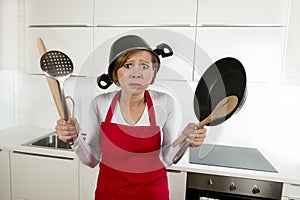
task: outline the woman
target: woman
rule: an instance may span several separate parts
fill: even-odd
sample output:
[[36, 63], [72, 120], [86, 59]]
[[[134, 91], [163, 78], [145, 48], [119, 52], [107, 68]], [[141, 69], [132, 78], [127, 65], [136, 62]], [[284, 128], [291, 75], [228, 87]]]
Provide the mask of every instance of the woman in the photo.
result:
[[[164, 93], [147, 89], [149, 85], [153, 83], [160, 64], [158, 53], [162, 53], [161, 49], [153, 50], [141, 37], [131, 35], [120, 38], [111, 46], [110, 61], [108, 75], [104, 74], [100, 77], [99, 82], [101, 88], [107, 88], [113, 83], [121, 88], [122, 90], [99, 95], [92, 100], [90, 112], [90, 125], [85, 142], [80, 133], [76, 119], [72, 118], [67, 121], [58, 120], [56, 128], [59, 139], [66, 141], [74, 140], [72, 148], [82, 162], [90, 167], [94, 167], [100, 163], [100, 171], [95, 196], [95, 200], [137, 200], [141, 199], [148, 200], [169, 200], [169, 192], [165, 165], [161, 160], [161, 156], [168, 164], [173, 152], [171, 144], [177, 136], [175, 128], [175, 103], [171, 96]], [[186, 126], [182, 133], [191, 138], [191, 146], [200, 146], [206, 136], [206, 129], [198, 129], [197, 125], [191, 123]]]

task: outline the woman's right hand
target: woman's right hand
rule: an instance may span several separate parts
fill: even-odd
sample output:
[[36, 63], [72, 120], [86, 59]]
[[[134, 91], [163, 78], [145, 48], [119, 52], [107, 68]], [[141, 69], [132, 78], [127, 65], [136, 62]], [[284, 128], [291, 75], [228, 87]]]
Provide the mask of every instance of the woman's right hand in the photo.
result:
[[66, 121], [63, 119], [58, 120], [55, 128], [59, 139], [63, 141], [63, 142], [67, 142], [74, 141], [77, 139], [79, 132], [79, 128], [77, 120], [74, 118], [70, 118]]

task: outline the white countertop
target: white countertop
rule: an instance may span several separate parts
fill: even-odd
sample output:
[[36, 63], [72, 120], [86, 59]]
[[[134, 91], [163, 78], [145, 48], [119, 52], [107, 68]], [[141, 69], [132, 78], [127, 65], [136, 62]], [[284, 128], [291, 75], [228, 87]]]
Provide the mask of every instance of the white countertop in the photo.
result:
[[[257, 171], [253, 170], [239, 169], [225, 167], [211, 166], [207, 165], [193, 164], [189, 163], [189, 156], [187, 152], [176, 165], [169, 166], [168, 169], [181, 171], [203, 173], [208, 174], [230, 176], [263, 180], [269, 180], [287, 183], [300, 185], [300, 163], [299, 159], [293, 159], [295, 155], [286, 155], [283, 151], [272, 149], [264, 148], [266, 149], [258, 149], [264, 156], [278, 171], [278, 173]], [[19, 151], [31, 153], [43, 154], [59, 156], [76, 157], [75, 153], [70, 150], [61, 150], [48, 148], [28, 146], [24, 146], [23, 144], [42, 136], [46, 135], [54, 131], [52, 130], [43, 128], [31, 127], [11, 127], [13, 128], [4, 129], [0, 130], [0, 149], [5, 149], [13, 151]]]
[[10, 127], [12, 128], [2, 129], [0, 131], [0, 149], [5, 149], [13, 151], [20, 151], [29, 153], [40, 154], [45, 154], [49, 155], [67, 157], [71, 157], [75, 158], [76, 157], [75, 153], [71, 150], [57, 149], [42, 147], [33, 146], [29, 146], [23, 145], [40, 137], [42, 137], [54, 132], [54, 130], [42, 128], [34, 127]]

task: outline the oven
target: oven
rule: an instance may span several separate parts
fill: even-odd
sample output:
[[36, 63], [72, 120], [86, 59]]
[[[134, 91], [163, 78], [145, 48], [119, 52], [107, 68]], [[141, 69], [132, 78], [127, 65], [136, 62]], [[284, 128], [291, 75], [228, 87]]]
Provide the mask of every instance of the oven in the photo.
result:
[[225, 176], [196, 173], [188, 172], [187, 177], [186, 200], [209, 200], [213, 199], [222, 200], [243, 200], [268, 199], [272, 200], [281, 199], [283, 183], [279, 182], [260, 180], [244, 178]]

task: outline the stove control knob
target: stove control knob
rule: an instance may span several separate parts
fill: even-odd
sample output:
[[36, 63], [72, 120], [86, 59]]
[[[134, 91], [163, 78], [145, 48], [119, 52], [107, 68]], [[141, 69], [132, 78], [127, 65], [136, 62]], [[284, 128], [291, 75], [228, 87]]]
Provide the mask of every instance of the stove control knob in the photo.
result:
[[213, 187], [214, 185], [214, 181], [210, 178], [207, 182], [208, 187]]
[[254, 186], [253, 190], [252, 188], [252, 193], [255, 194], [256, 194], [260, 193], [260, 189], [256, 186]]
[[229, 186], [229, 190], [231, 191], [235, 191], [236, 189], [236, 185], [233, 183], [232, 182]]

